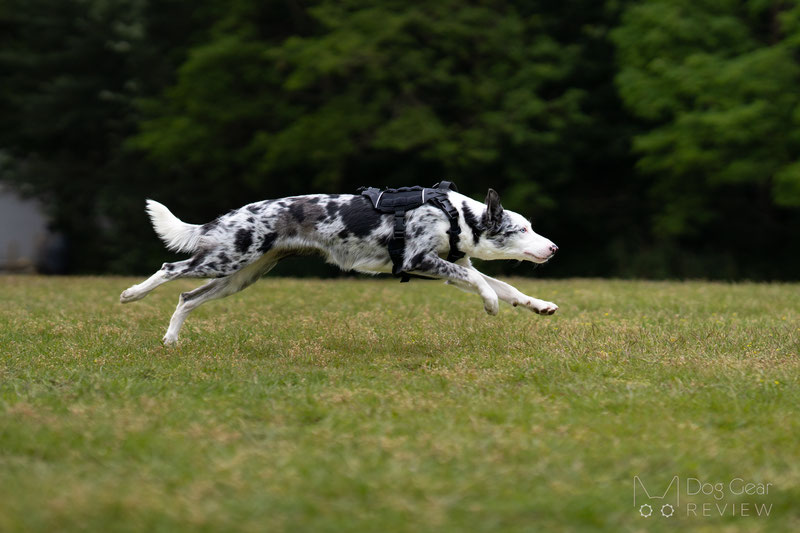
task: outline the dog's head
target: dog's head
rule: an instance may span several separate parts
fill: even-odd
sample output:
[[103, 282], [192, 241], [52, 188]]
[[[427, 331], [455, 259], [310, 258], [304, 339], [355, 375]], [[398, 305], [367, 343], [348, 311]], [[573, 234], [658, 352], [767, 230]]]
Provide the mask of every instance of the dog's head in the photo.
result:
[[554, 255], [558, 248], [552, 241], [534, 232], [529, 221], [520, 214], [504, 209], [500, 203], [499, 196], [493, 189], [489, 189], [485, 203], [485, 208], [480, 219], [480, 225], [482, 230], [475, 246], [474, 256], [483, 259], [511, 259], [545, 263]]

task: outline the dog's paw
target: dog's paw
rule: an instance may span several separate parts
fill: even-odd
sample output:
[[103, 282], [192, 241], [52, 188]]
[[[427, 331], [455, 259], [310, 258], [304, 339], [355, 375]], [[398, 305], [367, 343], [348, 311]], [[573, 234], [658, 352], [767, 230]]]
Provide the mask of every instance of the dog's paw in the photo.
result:
[[484, 299], [484, 306], [485, 310], [489, 315], [494, 316], [499, 313], [499, 302], [497, 298], [492, 299]]
[[558, 310], [558, 306], [554, 303], [545, 301], [538, 300], [533, 312], [543, 315], [552, 315]]
[[167, 333], [162, 339], [162, 343], [166, 346], [173, 346], [177, 345], [178, 340], [178, 336]]
[[558, 310], [558, 306], [554, 303], [533, 298], [527, 299], [529, 300], [514, 305], [521, 305], [538, 314], [545, 315], [552, 315]]
[[142, 299], [146, 294], [139, 293], [132, 287], [127, 289], [121, 293], [120, 298], [120, 303], [128, 303]]

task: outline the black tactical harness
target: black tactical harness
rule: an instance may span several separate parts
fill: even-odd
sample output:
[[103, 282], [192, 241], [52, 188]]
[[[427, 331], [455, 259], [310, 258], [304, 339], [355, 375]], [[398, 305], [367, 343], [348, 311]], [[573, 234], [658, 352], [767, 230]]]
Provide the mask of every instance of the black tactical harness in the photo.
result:
[[428, 203], [441, 209], [448, 216], [450, 223], [450, 227], [448, 231], [450, 248], [446, 261], [454, 262], [464, 257], [465, 253], [459, 251], [458, 246], [460, 230], [458, 212], [448, 199], [448, 191], [458, 192], [453, 182], [443, 181], [430, 188], [425, 188], [418, 186], [382, 190], [372, 187], [363, 187], [358, 190], [370, 199], [374, 208], [380, 212], [394, 215], [394, 227], [393, 236], [388, 245], [389, 254], [393, 264], [392, 274], [401, 278], [401, 282], [408, 282], [411, 277], [427, 278], [407, 273], [402, 270], [405, 247], [405, 216], [407, 212]]

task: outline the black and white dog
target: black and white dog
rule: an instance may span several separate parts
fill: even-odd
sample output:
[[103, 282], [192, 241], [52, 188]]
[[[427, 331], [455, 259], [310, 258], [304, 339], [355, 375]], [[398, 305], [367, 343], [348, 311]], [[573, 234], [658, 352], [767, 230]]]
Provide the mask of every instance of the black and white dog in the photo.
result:
[[[204, 302], [233, 294], [251, 285], [285, 257], [312, 252], [321, 253], [327, 260], [343, 269], [371, 273], [390, 273], [393, 266], [386, 246], [393, 234], [393, 215], [376, 212], [367, 196], [317, 194], [262, 201], [250, 204], [203, 225], [187, 224], [178, 219], [162, 204], [148, 199], [147, 210], [156, 232], [170, 250], [194, 253], [193, 257], [184, 261], [165, 264], [147, 280], [124, 291], [119, 298], [122, 304], [138, 300], [163, 283], [180, 278], [215, 278], [200, 287], [182, 294], [163, 341], [166, 345], [176, 343], [181, 326], [189, 313]], [[519, 214], [504, 210], [495, 191], [490, 188], [484, 204], [453, 191], [448, 191], [448, 200], [457, 209], [461, 231], [458, 249], [467, 255], [454, 263], [445, 260], [449, 247], [447, 215], [439, 208], [425, 204], [406, 213], [406, 243], [402, 269], [409, 273], [442, 279], [460, 288], [481, 295], [487, 314], [498, 314], [498, 299], [540, 314], [552, 315], [558, 308], [555, 304], [527, 296], [508, 284], [482, 274], [471, 265], [470, 257], [487, 260], [508, 259], [545, 263], [556, 253], [557, 247], [549, 240], [535, 233], [529, 221]]]

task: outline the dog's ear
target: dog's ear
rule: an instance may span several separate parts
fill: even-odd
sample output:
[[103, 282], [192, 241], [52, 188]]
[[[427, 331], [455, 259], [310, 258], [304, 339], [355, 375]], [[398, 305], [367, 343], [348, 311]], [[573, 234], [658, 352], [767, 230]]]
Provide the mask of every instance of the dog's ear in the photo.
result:
[[482, 220], [485, 226], [491, 229], [499, 227], [501, 225], [503, 218], [503, 207], [501, 206], [498, 193], [494, 190], [490, 188], [488, 191], [485, 202], [487, 207], [482, 216]]

